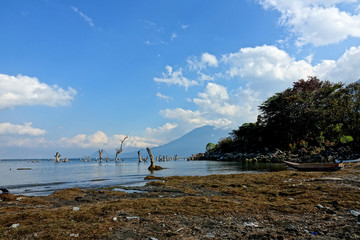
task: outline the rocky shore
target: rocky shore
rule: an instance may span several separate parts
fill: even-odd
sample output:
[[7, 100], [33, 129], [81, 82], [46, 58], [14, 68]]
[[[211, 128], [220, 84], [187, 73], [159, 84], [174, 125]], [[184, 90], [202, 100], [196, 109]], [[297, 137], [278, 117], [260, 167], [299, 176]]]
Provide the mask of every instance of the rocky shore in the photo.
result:
[[240, 153], [236, 152], [228, 153], [218, 153], [214, 152], [206, 153], [199, 153], [188, 158], [188, 160], [205, 160], [228, 161], [252, 161], [267, 162], [280, 163], [286, 161], [290, 161], [303, 163], [314, 162], [334, 162], [335, 160], [339, 160], [356, 159], [360, 158], [360, 154], [358, 150], [355, 150], [348, 146], [335, 148], [333, 147], [322, 147], [305, 149], [305, 148], [294, 151], [282, 151], [278, 149], [271, 151], [260, 152], [252, 153]]
[[243, 174], [182, 177], [177, 176], [164, 178], [151, 175], [146, 186], [126, 188], [122, 191], [114, 191], [122, 186], [99, 189], [66, 189], [44, 197], [15, 196], [10, 193], [0, 193], [0, 239], [147, 239], [151, 240], [162, 239], [332, 239], [360, 239], [360, 233], [360, 163], [345, 164], [345, 169], [334, 172], [300, 172], [289, 170], [279, 172]]

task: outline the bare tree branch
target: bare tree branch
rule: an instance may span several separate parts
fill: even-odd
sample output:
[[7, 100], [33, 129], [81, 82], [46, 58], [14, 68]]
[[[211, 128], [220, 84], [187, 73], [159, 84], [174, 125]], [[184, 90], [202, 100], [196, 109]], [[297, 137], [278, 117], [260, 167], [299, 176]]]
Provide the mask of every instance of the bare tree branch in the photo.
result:
[[123, 150], [123, 144], [128, 137], [127, 135], [122, 141], [121, 139], [121, 144], [119, 148], [115, 149], [116, 150], [116, 154], [115, 161], [117, 161], [118, 156]]

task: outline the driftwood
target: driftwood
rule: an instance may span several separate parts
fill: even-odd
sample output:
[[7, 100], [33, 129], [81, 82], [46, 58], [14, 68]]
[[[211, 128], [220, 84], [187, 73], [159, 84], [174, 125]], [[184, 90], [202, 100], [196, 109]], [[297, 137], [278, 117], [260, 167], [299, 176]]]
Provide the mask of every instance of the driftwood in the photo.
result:
[[127, 136], [122, 140], [121, 141], [121, 146], [120, 147], [116, 149], [116, 154], [115, 159], [116, 163], [118, 160], [118, 156], [123, 150], [123, 145], [124, 141], [129, 137]]
[[147, 148], [146, 148], [149, 155], [150, 156], [151, 164], [148, 169], [151, 171], [164, 169], [162, 167], [158, 166], [155, 165], [155, 160], [151, 151], [149, 147]]

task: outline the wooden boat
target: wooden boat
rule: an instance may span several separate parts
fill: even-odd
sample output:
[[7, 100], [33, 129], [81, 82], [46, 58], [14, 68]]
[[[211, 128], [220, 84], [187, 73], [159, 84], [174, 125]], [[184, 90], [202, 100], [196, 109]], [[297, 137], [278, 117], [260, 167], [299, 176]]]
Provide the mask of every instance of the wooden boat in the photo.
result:
[[300, 171], [335, 171], [340, 169], [344, 167], [343, 163], [306, 163], [302, 164], [293, 162], [285, 161], [284, 162], [290, 167], [296, 169]]
[[354, 159], [344, 160], [340, 160], [338, 159], [334, 161], [337, 163], [342, 163], [340, 162], [345, 163], [353, 163], [360, 162], [360, 157], [359, 159]]

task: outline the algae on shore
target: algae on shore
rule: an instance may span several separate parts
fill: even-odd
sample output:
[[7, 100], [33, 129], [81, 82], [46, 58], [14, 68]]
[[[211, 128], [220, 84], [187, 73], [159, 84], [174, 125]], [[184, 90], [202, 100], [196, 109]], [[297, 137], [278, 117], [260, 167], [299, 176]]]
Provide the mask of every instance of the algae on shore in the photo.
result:
[[[360, 210], [360, 164], [348, 164], [343, 170], [330, 173], [314, 172], [306, 173], [286, 170], [272, 173], [240, 174], [182, 177], [177, 176], [161, 178], [157, 181], [149, 182], [145, 187], [133, 187], [144, 192], [127, 193], [102, 189], [83, 190], [74, 188], [59, 191], [49, 196], [41, 197], [4, 198], [0, 205], [0, 239], [70, 239], [77, 235], [79, 239], [147, 239], [154, 237], [161, 239], [244, 239], [252, 238], [275, 239], [308, 239], [312, 234], [316, 234], [318, 239], [354, 239], [360, 237], [360, 231], [357, 225], [357, 217], [350, 214], [350, 210]], [[73, 211], [75, 205], [79, 210]]]

